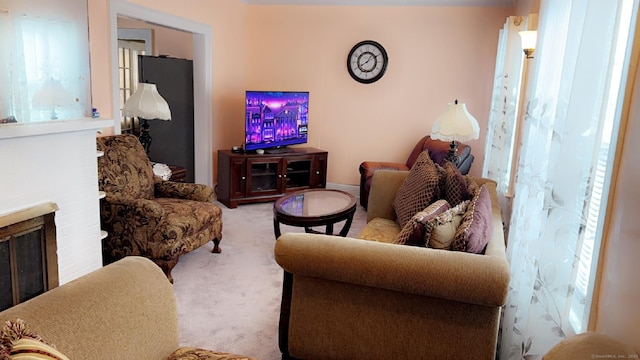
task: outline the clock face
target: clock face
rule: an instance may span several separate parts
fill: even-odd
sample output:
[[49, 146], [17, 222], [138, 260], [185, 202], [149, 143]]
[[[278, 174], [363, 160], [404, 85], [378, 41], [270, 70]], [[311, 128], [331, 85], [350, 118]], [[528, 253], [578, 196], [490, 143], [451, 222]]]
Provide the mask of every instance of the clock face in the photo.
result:
[[388, 57], [385, 49], [377, 42], [369, 40], [365, 40], [355, 45], [348, 54], [347, 61], [347, 68], [352, 78], [361, 83], [372, 83], [378, 80], [384, 75], [388, 61]]

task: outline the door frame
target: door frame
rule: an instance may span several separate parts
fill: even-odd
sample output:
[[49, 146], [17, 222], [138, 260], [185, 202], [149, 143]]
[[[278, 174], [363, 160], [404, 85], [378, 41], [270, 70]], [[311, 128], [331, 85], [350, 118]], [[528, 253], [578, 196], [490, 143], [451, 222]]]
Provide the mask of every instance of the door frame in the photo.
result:
[[111, 0], [110, 5], [112, 78], [113, 109], [114, 119], [114, 133], [121, 134], [120, 123], [115, 115], [120, 113], [119, 102], [118, 62], [117, 21], [117, 16], [124, 16], [151, 23], [192, 33], [193, 37], [193, 68], [194, 90], [194, 150], [195, 182], [213, 186], [213, 156], [212, 133], [212, 71], [211, 46], [212, 32], [210, 26], [153, 9], [135, 4], [125, 0]]

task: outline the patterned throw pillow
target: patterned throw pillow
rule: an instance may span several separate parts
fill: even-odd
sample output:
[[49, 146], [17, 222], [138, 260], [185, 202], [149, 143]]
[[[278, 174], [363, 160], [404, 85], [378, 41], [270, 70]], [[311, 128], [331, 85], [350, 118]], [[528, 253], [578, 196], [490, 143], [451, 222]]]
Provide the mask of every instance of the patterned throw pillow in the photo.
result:
[[468, 193], [468, 185], [465, 178], [454, 164], [446, 160], [442, 167], [441, 174], [443, 177], [442, 198], [446, 199], [452, 206], [456, 206], [463, 201], [472, 199], [473, 193]]
[[422, 211], [417, 213], [410, 219], [397, 236], [393, 243], [417, 246], [426, 246], [424, 233], [427, 223], [437, 216], [450, 209], [449, 203], [446, 200], [442, 199], [435, 202]]
[[429, 248], [449, 250], [453, 241], [457, 229], [461, 223], [464, 215], [468, 208], [470, 201], [467, 200], [435, 217], [430, 221], [427, 224], [425, 228], [425, 242]]
[[403, 229], [406, 224], [415, 214], [424, 209], [430, 204], [439, 199], [441, 184], [439, 173], [435, 163], [431, 159], [426, 151], [423, 151], [418, 157], [416, 161], [410, 170], [408, 175], [396, 194], [393, 203], [393, 207], [396, 213], [397, 219], [399, 224]]
[[53, 346], [48, 344], [38, 335], [29, 329], [26, 323], [19, 318], [14, 321], [7, 321], [0, 334], [0, 358], [14, 359], [37, 359], [60, 360], [69, 360], [69, 358], [57, 350]]
[[472, 176], [468, 175], [464, 176], [467, 186], [467, 192], [469, 195], [469, 199], [472, 199], [475, 194], [479, 191], [480, 187]]
[[492, 205], [488, 190], [486, 186], [482, 185], [471, 201], [459, 227], [456, 232], [452, 246], [452, 250], [474, 253], [482, 253], [493, 232], [492, 213]]
[[218, 352], [205, 349], [189, 347], [181, 347], [164, 359], [167, 360], [255, 360], [255, 359], [241, 355], [232, 354], [230, 353]]

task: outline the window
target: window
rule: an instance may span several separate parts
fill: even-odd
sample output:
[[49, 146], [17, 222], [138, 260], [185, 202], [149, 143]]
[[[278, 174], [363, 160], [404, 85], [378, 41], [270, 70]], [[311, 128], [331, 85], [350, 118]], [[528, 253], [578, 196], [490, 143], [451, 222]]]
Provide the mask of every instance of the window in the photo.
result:
[[[135, 90], [138, 82], [138, 55], [145, 55], [145, 46], [144, 42], [128, 40], [118, 40], [118, 57], [119, 65], [118, 64], [119, 77], [120, 111], [123, 108], [126, 101]], [[121, 116], [121, 133], [133, 133], [137, 134], [139, 130], [139, 122], [137, 118]]]
[[574, 293], [569, 319], [574, 331], [578, 333], [586, 331], [588, 321], [597, 261], [604, 220], [604, 211], [606, 206], [613, 162], [611, 156], [615, 150], [615, 141], [612, 142], [614, 131], [618, 126], [622, 100], [624, 94], [619, 90], [623, 87], [622, 78], [629, 40], [629, 36], [634, 0], [625, 0], [622, 4], [619, 15], [618, 28], [618, 34], [613, 53], [613, 59], [606, 103], [603, 116], [601, 145], [594, 155], [595, 174], [593, 178], [593, 189], [587, 202], [586, 223], [581, 246], [576, 253], [578, 257], [578, 264], [574, 282]]

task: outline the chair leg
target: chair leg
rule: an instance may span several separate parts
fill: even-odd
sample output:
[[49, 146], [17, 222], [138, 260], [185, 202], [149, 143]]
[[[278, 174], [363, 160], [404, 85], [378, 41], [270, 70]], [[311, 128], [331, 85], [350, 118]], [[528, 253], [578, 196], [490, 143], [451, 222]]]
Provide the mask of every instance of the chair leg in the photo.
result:
[[175, 259], [168, 260], [156, 259], [152, 259], [162, 270], [165, 274], [172, 285], [173, 283], [173, 279], [171, 273], [172, 269], [177, 265], [178, 259], [179, 258], [175, 258]]
[[219, 247], [220, 239], [216, 237], [212, 240], [214, 244], [214, 249], [213, 247], [212, 253], [221, 253], [221, 248]]

